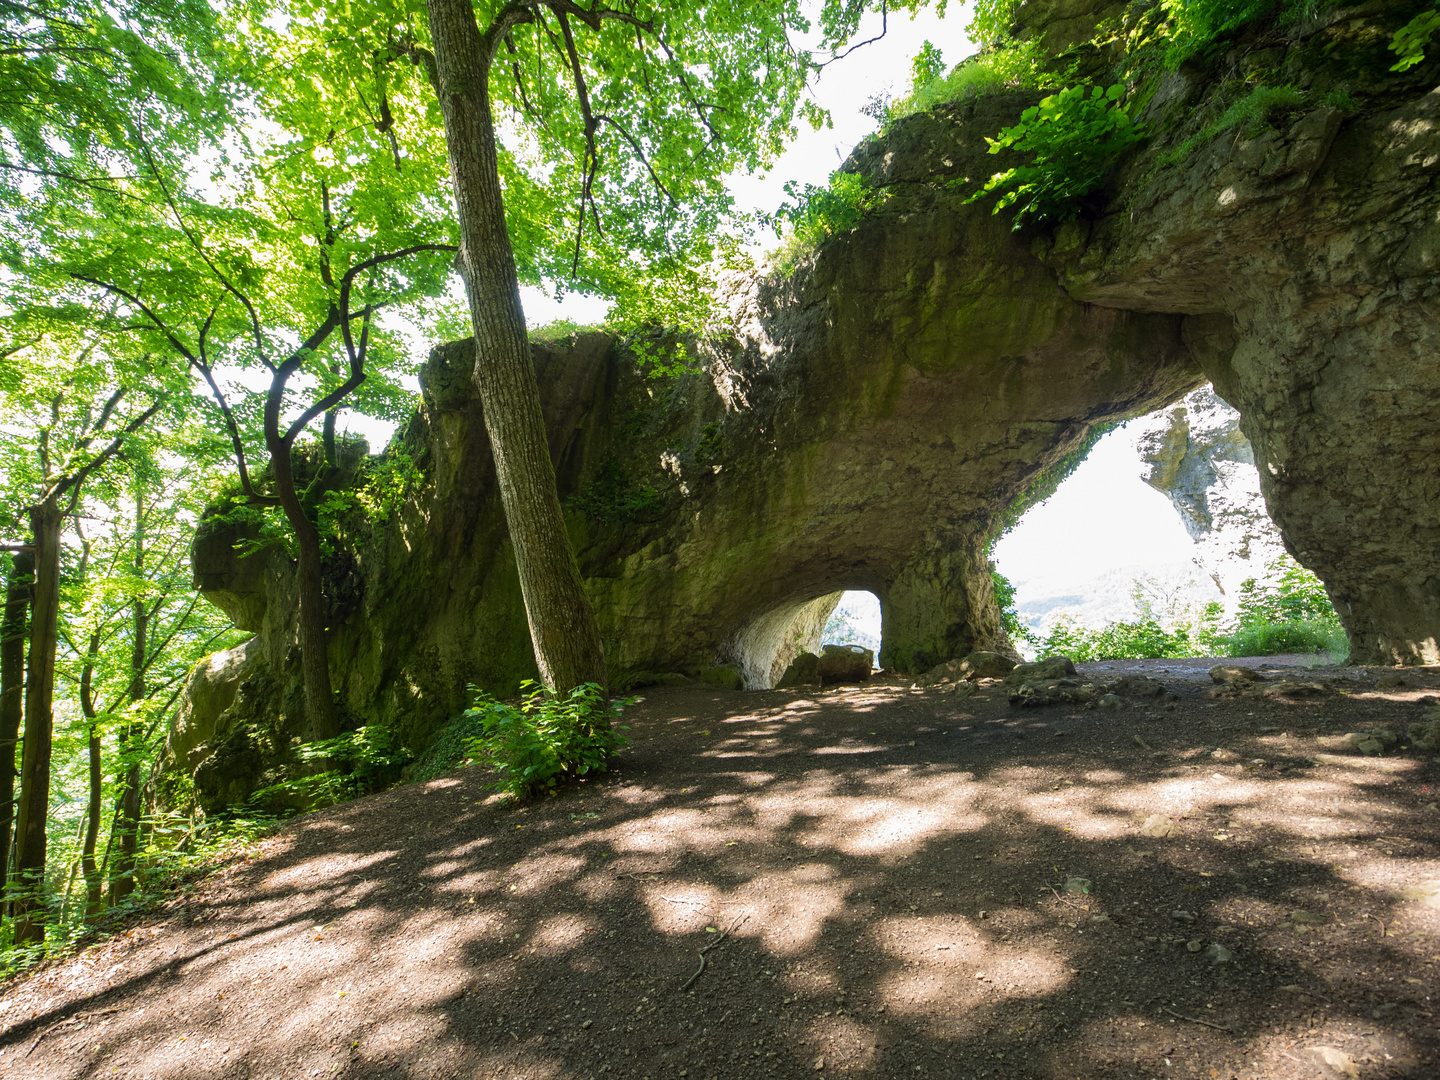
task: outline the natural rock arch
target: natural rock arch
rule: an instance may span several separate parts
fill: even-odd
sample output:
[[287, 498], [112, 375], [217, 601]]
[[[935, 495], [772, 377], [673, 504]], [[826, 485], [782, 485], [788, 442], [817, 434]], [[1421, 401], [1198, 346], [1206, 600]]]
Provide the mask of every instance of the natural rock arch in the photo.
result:
[[[849, 165], [889, 194], [882, 207], [786, 277], [738, 292], [733, 324], [697, 375], [647, 380], [620, 342], [596, 333], [534, 350], [557, 471], [581, 565], [617, 679], [734, 664], [747, 686], [771, 685], [796, 645], [809, 639], [830, 595], [846, 587], [874, 591], [884, 607], [883, 664], [913, 672], [974, 649], [1005, 646], [984, 549], [994, 526], [1025, 490], [1083, 444], [1093, 425], [1160, 407], [1208, 379], [1239, 412], [1261, 471], [1266, 500], [1293, 554], [1327, 581], [1359, 661], [1440, 660], [1440, 578], [1433, 563], [1440, 526], [1440, 365], [1435, 365], [1440, 234], [1440, 96], [1426, 70], [1383, 86], [1350, 114], [1324, 105], [1254, 139], [1215, 139], [1177, 167], [1160, 167], [1157, 156], [1183, 138], [1209, 88], [1186, 72], [1163, 76], [1142, 119], [1169, 133], [1124, 167], [1104, 211], [1050, 233], [1018, 234], [950, 183], [995, 170], [983, 142], [1036, 98], [1024, 91], [983, 97], [910, 118], [854, 154]], [[423, 403], [403, 437], [424, 468], [424, 483], [393, 521], [351, 538], [360, 587], [333, 632], [333, 676], [352, 719], [396, 723], [413, 744], [463, 703], [467, 682], [507, 691], [534, 669], [478, 403], [470, 383], [470, 344], [440, 346], [422, 370]], [[236, 678], [262, 671], [283, 688], [293, 665], [288, 570], [278, 552], [236, 560], [233, 531], [211, 527], [196, 541], [196, 582], [257, 635]], [[193, 706], [182, 724], [187, 769], [227, 751], [239, 723], [303, 732], [298, 714], [204, 716]], [[1315, 86], [1346, 59], [1315, 33], [1293, 46]]]

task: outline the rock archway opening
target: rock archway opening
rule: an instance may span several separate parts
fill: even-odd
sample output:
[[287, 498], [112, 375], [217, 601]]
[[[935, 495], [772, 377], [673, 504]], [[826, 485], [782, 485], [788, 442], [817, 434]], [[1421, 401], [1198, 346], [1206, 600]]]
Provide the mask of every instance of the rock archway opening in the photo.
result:
[[1180, 621], [1216, 601], [1230, 614], [1245, 578], [1260, 577], [1283, 550], [1279, 533], [1266, 510], [1250, 445], [1239, 429], [1239, 416], [1206, 385], [1168, 406], [1125, 423], [1104, 435], [1049, 498], [1031, 508], [1013, 529], [993, 546], [994, 567], [1015, 587], [1015, 609], [1022, 625], [1041, 640], [1062, 622], [1092, 628], [1142, 617]]
[[878, 670], [882, 632], [882, 614], [880, 600], [873, 592], [852, 590], [841, 593], [839, 601], [826, 622], [821, 635], [821, 644], [858, 645], [872, 652], [874, 659], [873, 666]]

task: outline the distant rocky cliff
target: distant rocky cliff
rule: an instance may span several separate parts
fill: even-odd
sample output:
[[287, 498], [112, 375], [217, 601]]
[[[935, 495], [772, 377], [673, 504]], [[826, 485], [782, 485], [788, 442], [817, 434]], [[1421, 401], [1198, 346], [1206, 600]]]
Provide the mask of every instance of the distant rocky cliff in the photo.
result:
[[1194, 560], [1233, 608], [1241, 584], [1246, 578], [1263, 576], [1266, 566], [1284, 552], [1280, 534], [1266, 511], [1252, 448], [1240, 428], [1240, 416], [1208, 387], [1202, 387], [1148, 421], [1137, 442], [1143, 465], [1142, 477], [1146, 483], [1168, 496], [1196, 546]]
[[[1094, 424], [1157, 409], [1207, 382], [1240, 413], [1268, 506], [1293, 554], [1326, 580], [1359, 662], [1440, 660], [1440, 364], [1440, 284], [1440, 94], [1435, 63], [1393, 76], [1384, 47], [1401, 14], [1396, 4], [1367, 4], [1288, 30], [1261, 29], [1221, 56], [1153, 76], [1140, 117], [1155, 137], [1125, 161], [1087, 214], [1054, 230], [1020, 231], [967, 198], [967, 184], [1002, 165], [984, 143], [1039, 96], [1026, 90], [979, 97], [909, 118], [855, 151], [847, 166], [887, 193], [882, 206], [784, 278], [758, 281], [736, 294], [734, 325], [697, 356], [704, 370], [672, 380], [649, 379], [622, 343], [598, 334], [536, 349], [536, 365], [571, 534], [618, 682], [670, 671], [768, 687], [848, 587], [875, 592], [883, 610], [882, 664], [910, 672], [1003, 641], [985, 550], [996, 523], [1017, 498], [1080, 447]], [[423, 401], [404, 438], [424, 477], [393, 516], [351, 528], [332, 572], [332, 675], [350, 723], [389, 722], [416, 746], [464, 702], [467, 682], [506, 692], [535, 670], [465, 341], [438, 347], [422, 370]], [[237, 557], [235, 528], [215, 524], [196, 540], [197, 584], [257, 635], [242, 654], [197, 671], [183, 718], [172, 736], [172, 768], [193, 773], [203, 802], [231, 802], [285, 768], [294, 742], [306, 736], [294, 638], [292, 574], [278, 549]], [[1167, 164], [1162, 156], [1194, 138], [1247, 77], [1282, 78], [1304, 89], [1312, 103], [1256, 133], [1227, 131]], [[1020, 13], [1056, 50], [1084, 38], [1108, 4], [1031, 1]]]

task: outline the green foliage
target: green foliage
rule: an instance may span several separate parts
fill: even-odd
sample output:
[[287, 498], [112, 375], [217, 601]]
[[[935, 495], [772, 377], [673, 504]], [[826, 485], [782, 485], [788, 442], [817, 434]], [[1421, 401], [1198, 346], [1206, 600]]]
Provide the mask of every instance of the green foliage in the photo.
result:
[[1100, 186], [1112, 164], [1127, 147], [1145, 138], [1122, 107], [1125, 88], [1117, 83], [1108, 88], [1075, 86], [1049, 96], [1023, 113], [1018, 124], [1002, 130], [996, 139], [987, 138], [992, 155], [1011, 148], [1029, 157], [1029, 163], [993, 175], [969, 201], [998, 194], [993, 212], [1015, 205], [1014, 225], [1017, 229], [1028, 222], [1044, 223], [1072, 216], [1083, 198]]
[[1015, 10], [1020, 0], [975, 0], [972, 9], [972, 19], [965, 31], [970, 41], [990, 46], [1009, 39]]
[[[327, 487], [316, 501], [315, 522], [319, 530], [324, 554], [329, 558], [337, 549], [337, 541], [344, 535], [364, 525], [377, 527], [386, 523], [425, 478], [408, 449], [397, 440], [383, 454], [366, 458], [361, 464], [353, 481], [345, 486]], [[256, 547], [277, 541], [292, 544], [290, 535], [278, 513], [273, 511], [263, 515], [264, 524]], [[257, 521], [261, 518], [254, 509], [243, 506], [229, 512], [228, 516], [241, 515]]]
[[407, 770], [406, 775], [412, 782], [424, 782], [459, 768], [471, 756], [469, 748], [472, 741], [485, 735], [478, 711], [470, 710], [456, 715], [448, 722]]
[[1078, 662], [1110, 659], [1272, 655], [1280, 653], [1317, 652], [1343, 654], [1347, 647], [1346, 636], [1320, 580], [1286, 555], [1268, 565], [1264, 579], [1249, 579], [1243, 583], [1236, 618], [1229, 626], [1222, 625], [1223, 609], [1219, 602], [1212, 602], [1198, 612], [1182, 610], [1171, 604], [1157, 613], [1143, 582], [1137, 582], [1133, 594], [1138, 618], [1090, 630], [1061, 616], [1043, 641], [1030, 640], [1040, 657], [1065, 654]]
[[925, 40], [921, 49], [912, 60], [911, 71], [911, 91], [916, 92], [939, 76], [944, 69], [943, 53], [928, 40]]
[[826, 188], [806, 183], [802, 189], [795, 181], [787, 182], [784, 189], [789, 198], [775, 213], [764, 220], [775, 229], [777, 236], [784, 235], [784, 242], [774, 255], [774, 265], [783, 272], [789, 272], [829, 237], [854, 228], [871, 211], [883, 203], [885, 192], [873, 190], [862, 177], [854, 173], [837, 171], [831, 174]]
[[1052, 86], [1055, 80], [1040, 69], [1036, 47], [1033, 42], [1015, 42], [984, 50], [954, 66], [949, 72], [940, 74], [898, 101], [886, 104], [880, 119], [890, 123], [912, 114], [929, 110], [939, 105], [1011, 88]]
[[1096, 630], [1090, 630], [1062, 618], [1057, 620], [1048, 636], [1038, 645], [1038, 658], [1064, 654], [1077, 662], [1119, 659], [1176, 657], [1196, 655], [1196, 644], [1185, 626], [1167, 629], [1155, 618], [1146, 618], [1131, 622], [1115, 622]]
[[563, 342], [579, 334], [602, 330], [602, 326], [578, 324], [567, 318], [562, 318], [529, 330], [529, 337], [532, 342], [549, 343]]
[[1424, 60], [1426, 48], [1431, 38], [1440, 28], [1440, 2], [1435, 8], [1417, 15], [1395, 33], [1389, 48], [1397, 54], [1398, 61], [1389, 69], [1394, 72], [1403, 72]]
[[[1161, 8], [1170, 25], [1164, 55], [1165, 66], [1172, 70], [1194, 55], [1205, 53], [1244, 26], [1272, 12], [1281, 5], [1282, 0], [1161, 0]], [[1311, 5], [1313, 0], [1288, 0], [1287, 6]]]
[[1348, 639], [1337, 619], [1304, 619], [1273, 624], [1243, 625], [1222, 637], [1220, 643], [1223, 652], [1218, 654], [1234, 657], [1272, 655], [1288, 653], [1325, 653], [1342, 656], [1348, 651]]
[[394, 731], [385, 725], [375, 723], [330, 739], [302, 745], [298, 753], [302, 762], [319, 767], [320, 771], [265, 787], [253, 793], [249, 801], [254, 806], [300, 807], [313, 809], [341, 802], [379, 789], [395, 780], [403, 766], [413, 759], [413, 753], [399, 744]]
[[1226, 130], [1238, 128], [1243, 137], [1252, 138], [1260, 133], [1274, 112], [1298, 108], [1305, 102], [1305, 93], [1291, 86], [1272, 87], [1260, 85], [1253, 88], [1248, 94], [1225, 109], [1216, 119], [1180, 144], [1156, 158], [1160, 167], [1176, 165], [1187, 159], [1192, 152]]
[[1238, 614], [1240, 625], [1336, 618], [1335, 611], [1322, 583], [1314, 573], [1301, 566], [1288, 556], [1283, 556], [1267, 566], [1264, 580], [1252, 578], [1242, 583]]
[[494, 788], [514, 798], [554, 791], [560, 782], [607, 770], [611, 757], [629, 742], [614, 722], [633, 699], [606, 700], [603, 689], [594, 683], [581, 685], [562, 698], [528, 680], [521, 687], [533, 687], [518, 706], [497, 701], [475, 688], [476, 702], [466, 715], [477, 719], [485, 734], [469, 743], [472, 756], [493, 768], [498, 775]]
[[996, 603], [1001, 615], [1002, 627], [1012, 643], [1018, 648], [1023, 645], [1034, 647], [1040, 644], [1039, 640], [1020, 618], [1016, 609], [1015, 587], [1003, 574], [992, 568], [992, 579]]
[[600, 522], [611, 523], [642, 520], [661, 503], [659, 495], [653, 487], [636, 485], [617, 459], [611, 457], [602, 466], [595, 480], [582, 492], [567, 500], [567, 508], [579, 511]]

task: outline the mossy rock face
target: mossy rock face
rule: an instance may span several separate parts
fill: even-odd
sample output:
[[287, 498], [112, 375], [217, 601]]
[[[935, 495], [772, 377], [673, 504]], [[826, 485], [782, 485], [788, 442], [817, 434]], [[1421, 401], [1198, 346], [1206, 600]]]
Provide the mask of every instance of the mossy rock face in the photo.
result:
[[[1369, 5], [1288, 41], [1236, 39], [1232, 53], [1156, 75], [1141, 95], [1153, 141], [1127, 157], [1089, 213], [1054, 229], [1016, 232], [958, 185], [1006, 165], [985, 143], [1040, 96], [1025, 90], [988, 95], [910, 117], [858, 148], [845, 166], [888, 194], [879, 208], [788, 273], [737, 286], [729, 335], [693, 354], [694, 373], [654, 380], [619, 340], [593, 332], [532, 346], [567, 529], [599, 621], [615, 686], [658, 672], [714, 673], [744, 688], [773, 687], [802, 652], [819, 653], [820, 632], [842, 589], [868, 589], [881, 600], [883, 666], [912, 675], [977, 651], [1011, 652], [994, 599], [987, 544], [1011, 507], [1085, 445], [1095, 427], [1162, 406], [1208, 380], [1241, 414], [1272, 512], [1293, 554], [1327, 581], [1359, 659], [1438, 660], [1440, 513], [1440, 308], [1440, 93], [1433, 63], [1392, 79], [1375, 72], [1395, 6]], [[401, 437], [423, 478], [385, 522], [351, 524], [338, 545], [330, 655], [332, 678], [349, 725], [387, 723], [416, 751], [467, 704], [468, 683], [505, 697], [536, 671], [481, 409], [471, 382], [472, 344], [439, 345], [421, 369], [422, 402]], [[203, 527], [194, 550], [197, 586], [256, 634], [252, 676], [270, 689], [242, 722], [262, 768], [245, 773], [240, 752], [214, 751], [215, 799], [234, 797], [307, 736], [300, 702], [293, 574], [281, 551], [235, 556], [233, 527]], [[1227, 132], [1167, 167], [1160, 160], [1215, 121], [1248, 65], [1262, 62], [1311, 97], [1260, 134]], [[1056, 0], [1027, 10], [1060, 48], [1113, 4]], [[1333, 91], [1354, 95], [1344, 110], [1319, 100]], [[197, 766], [189, 752], [173, 754], [174, 768]]]

